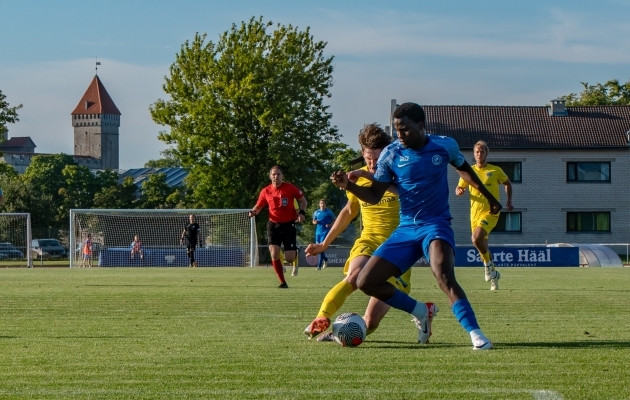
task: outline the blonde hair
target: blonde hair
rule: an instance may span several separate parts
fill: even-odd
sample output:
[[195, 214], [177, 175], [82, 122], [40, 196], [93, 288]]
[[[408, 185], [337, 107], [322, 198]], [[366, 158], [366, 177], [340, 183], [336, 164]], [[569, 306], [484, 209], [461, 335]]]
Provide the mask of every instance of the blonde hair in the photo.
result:
[[474, 145], [473, 149], [479, 146], [483, 146], [485, 148], [486, 152], [489, 152], [489, 148], [486, 142], [482, 140], [480, 140]]

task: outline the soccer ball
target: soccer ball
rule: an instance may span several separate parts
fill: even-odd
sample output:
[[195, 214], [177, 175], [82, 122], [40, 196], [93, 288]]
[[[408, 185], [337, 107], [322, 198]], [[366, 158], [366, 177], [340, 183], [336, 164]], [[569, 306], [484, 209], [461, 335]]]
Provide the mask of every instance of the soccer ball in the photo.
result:
[[365, 339], [367, 330], [366, 324], [362, 317], [355, 313], [343, 313], [338, 316], [332, 325], [333, 336], [335, 341], [344, 347], [355, 347], [360, 345]]

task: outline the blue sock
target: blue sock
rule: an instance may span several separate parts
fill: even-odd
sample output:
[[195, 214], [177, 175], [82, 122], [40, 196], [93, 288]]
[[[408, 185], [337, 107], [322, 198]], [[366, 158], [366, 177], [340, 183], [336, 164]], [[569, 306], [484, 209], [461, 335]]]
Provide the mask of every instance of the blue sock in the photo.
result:
[[470, 332], [475, 329], [480, 329], [478, 324], [473, 310], [468, 300], [466, 299], [459, 299], [454, 303], [452, 307], [452, 311], [458, 321], [467, 332]]
[[418, 302], [406, 294], [397, 289], [393, 296], [385, 301], [384, 302], [392, 307], [393, 307], [406, 312], [410, 314], [412, 313], [417, 303]]

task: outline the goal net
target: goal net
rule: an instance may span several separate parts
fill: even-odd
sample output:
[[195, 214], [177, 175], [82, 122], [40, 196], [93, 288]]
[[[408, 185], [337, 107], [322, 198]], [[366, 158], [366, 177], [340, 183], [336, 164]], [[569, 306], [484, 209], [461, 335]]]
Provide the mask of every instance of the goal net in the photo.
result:
[[33, 257], [31, 245], [31, 221], [29, 213], [0, 213], [0, 267], [33, 267], [32, 261]]
[[186, 267], [190, 265], [190, 257], [187, 240], [180, 242], [185, 226], [189, 223], [189, 216], [194, 215], [195, 221], [199, 226], [198, 241], [193, 254], [196, 266], [203, 267], [228, 266], [255, 266], [258, 262], [257, 238], [254, 220], [247, 217], [248, 210], [236, 209], [204, 209], [132, 210], [75, 209], [70, 211], [70, 267], [87, 267], [91, 266], [112, 267]]

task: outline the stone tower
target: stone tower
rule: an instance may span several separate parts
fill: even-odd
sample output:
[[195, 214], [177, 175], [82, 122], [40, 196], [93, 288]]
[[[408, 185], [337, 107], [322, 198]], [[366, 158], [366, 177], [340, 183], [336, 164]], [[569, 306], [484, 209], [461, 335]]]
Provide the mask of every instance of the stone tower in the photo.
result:
[[74, 128], [74, 155], [91, 157], [100, 160], [100, 169], [119, 169], [119, 142], [120, 112], [106, 90], [99, 78], [96, 74], [79, 103], [72, 113], [72, 124]]

